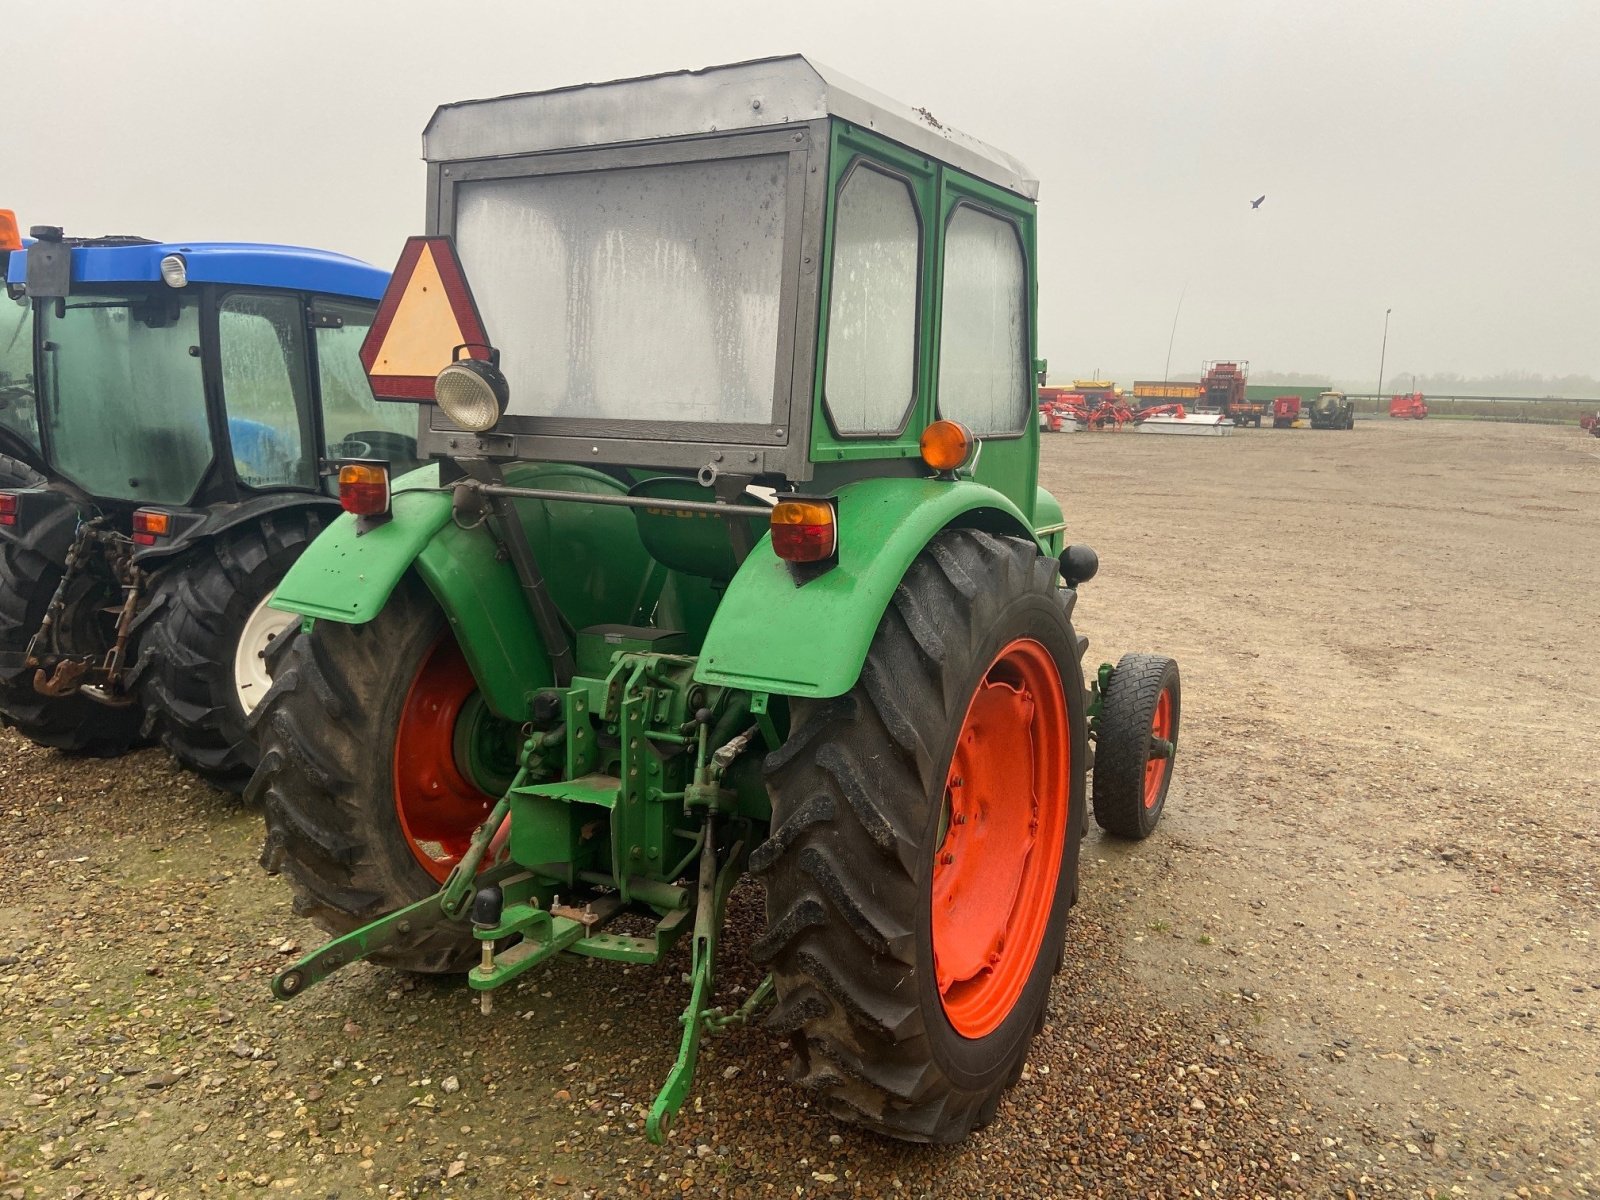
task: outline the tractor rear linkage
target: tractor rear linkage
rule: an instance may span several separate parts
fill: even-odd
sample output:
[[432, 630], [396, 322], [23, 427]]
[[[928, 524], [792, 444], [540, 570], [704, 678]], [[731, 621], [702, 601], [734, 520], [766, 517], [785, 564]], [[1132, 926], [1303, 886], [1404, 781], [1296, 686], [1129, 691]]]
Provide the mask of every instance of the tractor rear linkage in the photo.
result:
[[[128, 537], [107, 526], [106, 517], [96, 517], [79, 523], [65, 561], [64, 572], [49, 602], [40, 625], [25, 649], [23, 666], [35, 669], [33, 686], [42, 696], [59, 697], [79, 692], [105, 705], [124, 706], [133, 699], [122, 692], [122, 675], [131, 628], [141, 603], [146, 575], [132, 560], [133, 543]], [[103, 656], [59, 656], [49, 653], [56, 627], [65, 615], [70, 591], [97, 548], [103, 551], [105, 561], [124, 594], [117, 612], [113, 644]]]
[[[534, 732], [523, 744], [519, 771], [437, 893], [332, 940], [279, 974], [271, 984], [278, 1000], [291, 999], [340, 968], [395, 947], [413, 945], [441, 926], [469, 923], [482, 948], [482, 962], [467, 975], [470, 988], [482, 992], [482, 1011], [491, 1012], [491, 991], [560, 952], [650, 965], [663, 959], [693, 918], [689, 1003], [680, 1018], [683, 1028], [678, 1055], [648, 1114], [647, 1135], [659, 1144], [665, 1137], [692, 1084], [702, 1035], [747, 1022], [773, 994], [769, 976], [730, 1014], [711, 1006], [718, 937], [730, 892], [744, 870], [753, 837], [747, 821], [721, 814], [716, 803], [722, 772], [758, 732], [774, 740], [763, 705], [754, 705], [753, 727], [713, 752], [708, 744], [706, 722], [699, 722], [694, 739], [696, 768], [684, 799], [700, 801], [705, 814], [693, 848], [670, 877], [681, 877], [698, 857], [698, 881], [693, 891], [678, 885], [584, 871], [577, 878], [597, 889], [583, 904], [563, 904], [547, 882], [513, 861], [494, 861], [504, 848], [514, 796], [533, 793], [542, 736]], [[659, 914], [651, 937], [605, 931], [612, 919], [642, 907]], [[633, 691], [656, 655], [621, 654], [611, 676]], [[581, 719], [583, 698], [569, 695], [570, 716]], [[588, 780], [576, 779], [555, 789], [581, 788]]]

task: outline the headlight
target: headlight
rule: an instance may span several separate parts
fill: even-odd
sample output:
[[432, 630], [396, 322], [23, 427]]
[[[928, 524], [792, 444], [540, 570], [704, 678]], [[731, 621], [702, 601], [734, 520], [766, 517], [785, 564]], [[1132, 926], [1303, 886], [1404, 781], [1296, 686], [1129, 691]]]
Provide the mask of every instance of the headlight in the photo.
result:
[[509, 389], [503, 374], [491, 362], [475, 359], [461, 359], [445, 367], [436, 377], [434, 394], [436, 402], [450, 420], [460, 428], [473, 432], [485, 432], [498, 423], [506, 408]]
[[166, 284], [173, 288], [182, 288], [187, 284], [186, 262], [181, 254], [170, 254], [161, 258], [159, 266], [161, 277]]

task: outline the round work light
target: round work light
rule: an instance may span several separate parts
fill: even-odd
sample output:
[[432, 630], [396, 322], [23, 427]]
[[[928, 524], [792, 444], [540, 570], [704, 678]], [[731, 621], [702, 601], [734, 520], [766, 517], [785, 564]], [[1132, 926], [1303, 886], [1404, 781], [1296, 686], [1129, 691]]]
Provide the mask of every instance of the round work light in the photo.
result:
[[484, 432], [493, 428], [503, 415], [508, 401], [509, 388], [504, 376], [496, 366], [486, 361], [468, 358], [456, 361], [442, 369], [435, 379], [435, 400], [448, 418], [459, 427], [470, 432]]

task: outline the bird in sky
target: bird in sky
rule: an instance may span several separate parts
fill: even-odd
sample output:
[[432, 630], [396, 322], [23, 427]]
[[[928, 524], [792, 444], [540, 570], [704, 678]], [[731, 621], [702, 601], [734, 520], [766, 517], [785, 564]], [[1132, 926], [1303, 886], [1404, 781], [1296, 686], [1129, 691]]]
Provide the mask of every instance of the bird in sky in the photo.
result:
[[1259, 209], [1266, 198], [1265, 194], [1262, 195], [1249, 203], [1253, 211]]

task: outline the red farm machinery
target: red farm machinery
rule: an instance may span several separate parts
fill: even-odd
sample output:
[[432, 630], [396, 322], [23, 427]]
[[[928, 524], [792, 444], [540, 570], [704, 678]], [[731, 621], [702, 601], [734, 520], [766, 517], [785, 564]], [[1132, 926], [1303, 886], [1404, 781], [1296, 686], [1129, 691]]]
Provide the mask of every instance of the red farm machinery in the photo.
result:
[[1396, 419], [1422, 419], [1427, 417], [1428, 409], [1422, 392], [1413, 392], [1408, 394], [1392, 396], [1389, 403], [1388, 417]]
[[1274, 398], [1272, 408], [1272, 428], [1291, 428], [1301, 416], [1301, 398], [1297, 395], [1281, 395]]

